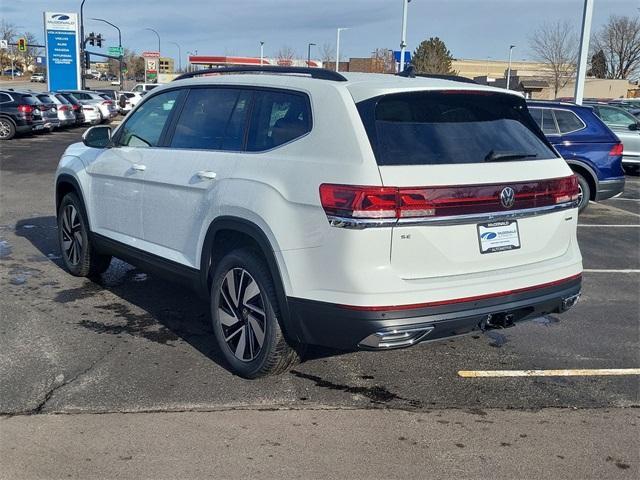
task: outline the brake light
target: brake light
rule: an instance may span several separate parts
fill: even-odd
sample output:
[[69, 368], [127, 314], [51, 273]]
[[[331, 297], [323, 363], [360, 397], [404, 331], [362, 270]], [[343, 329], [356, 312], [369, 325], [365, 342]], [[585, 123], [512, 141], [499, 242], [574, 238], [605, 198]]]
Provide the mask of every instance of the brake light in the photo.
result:
[[609, 153], [609, 156], [622, 156], [623, 154], [623, 144], [621, 143], [616, 143], [611, 149]]
[[72, 108], [75, 112], [76, 111], [80, 109], [80, 106], [76, 104], [72, 104]]
[[112, 105], [113, 103], [113, 102], [109, 100], [106, 100], [102, 102], [102, 105]]
[[31, 105], [27, 105], [18, 105], [17, 108], [18, 112], [29, 114], [33, 113], [34, 109], [35, 108]]
[[60, 105], [58, 108], [59, 111], [67, 111], [68, 109], [69, 108], [65, 105]]
[[[324, 184], [320, 185], [320, 197], [323, 208], [328, 216], [363, 219], [394, 219], [430, 217], [444, 217], [474, 214], [510, 211], [554, 205], [577, 200], [579, 191], [577, 176], [572, 176], [540, 181], [505, 184], [422, 187], [399, 188], [395, 187], [379, 187]], [[508, 188], [513, 189], [513, 203], [506, 205], [502, 202], [503, 191]]]

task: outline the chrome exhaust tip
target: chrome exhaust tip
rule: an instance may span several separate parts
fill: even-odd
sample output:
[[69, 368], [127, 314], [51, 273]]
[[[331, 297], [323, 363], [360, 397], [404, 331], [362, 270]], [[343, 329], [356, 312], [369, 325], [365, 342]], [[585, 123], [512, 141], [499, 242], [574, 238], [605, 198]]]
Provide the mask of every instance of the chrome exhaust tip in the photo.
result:
[[398, 328], [374, 333], [366, 337], [358, 343], [358, 347], [369, 349], [389, 349], [407, 347], [415, 344], [419, 342], [426, 336], [433, 331], [434, 326], [427, 326], [425, 327], [416, 327]]
[[581, 296], [581, 293], [580, 293], [564, 298], [562, 301], [562, 311], [565, 311], [569, 309], [575, 305], [578, 301]]

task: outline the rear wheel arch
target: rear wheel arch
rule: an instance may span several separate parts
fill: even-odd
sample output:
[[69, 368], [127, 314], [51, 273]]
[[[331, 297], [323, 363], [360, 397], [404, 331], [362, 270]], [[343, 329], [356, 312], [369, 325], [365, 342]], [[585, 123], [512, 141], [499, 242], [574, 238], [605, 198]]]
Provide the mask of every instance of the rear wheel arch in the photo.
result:
[[576, 173], [578, 173], [585, 178], [589, 185], [590, 189], [590, 200], [595, 200], [597, 194], [598, 184], [597, 176], [593, 169], [581, 162], [575, 162], [571, 161], [567, 162], [572, 170]]
[[210, 291], [211, 283], [211, 275], [215, 267], [215, 262], [229, 252], [242, 247], [252, 248], [264, 259], [268, 267], [274, 284], [281, 317], [281, 326], [290, 340], [297, 341], [301, 338], [298, 326], [292, 321], [288, 306], [287, 299], [281, 272], [270, 241], [262, 229], [253, 222], [237, 217], [224, 216], [214, 220], [209, 227], [202, 248], [200, 264], [201, 275], [199, 288], [202, 294], [208, 296]]

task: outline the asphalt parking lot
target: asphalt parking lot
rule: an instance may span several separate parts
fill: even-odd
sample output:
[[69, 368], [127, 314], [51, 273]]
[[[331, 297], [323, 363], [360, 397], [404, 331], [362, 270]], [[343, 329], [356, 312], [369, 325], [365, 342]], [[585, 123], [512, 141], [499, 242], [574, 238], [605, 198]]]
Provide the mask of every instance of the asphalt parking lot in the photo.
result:
[[[314, 349], [290, 374], [248, 382], [229, 374], [214, 346], [206, 305], [191, 292], [115, 260], [98, 283], [70, 276], [63, 270], [56, 244], [53, 173], [65, 146], [80, 139], [80, 129], [30, 137], [21, 137], [1, 145], [0, 204], [0, 408], [6, 431], [14, 432], [15, 423], [36, 414], [72, 414], [166, 412], [260, 411], [264, 410], [324, 412], [352, 410], [367, 422], [383, 421], [384, 412], [434, 419], [428, 414], [443, 415], [442, 423], [433, 423], [434, 432], [448, 424], [505, 456], [532, 433], [521, 431], [511, 440], [493, 428], [479, 435], [480, 421], [500, 423], [498, 411], [515, 410], [535, 414], [547, 410], [562, 419], [578, 408], [582, 412], [577, 423], [612, 436], [587, 445], [583, 453], [594, 478], [632, 478], [639, 474], [639, 452], [640, 385], [638, 376], [573, 376], [501, 378], [460, 378], [458, 370], [621, 369], [640, 368], [640, 177], [627, 177], [627, 187], [622, 197], [591, 205], [579, 221], [579, 240], [584, 259], [583, 297], [578, 305], [561, 317], [548, 316], [512, 328], [389, 352], [340, 353]], [[580, 456], [573, 457], [569, 445], [546, 460], [562, 469], [579, 462]], [[471, 459], [464, 442], [453, 440], [447, 448]], [[628, 440], [619, 444], [616, 434]]]

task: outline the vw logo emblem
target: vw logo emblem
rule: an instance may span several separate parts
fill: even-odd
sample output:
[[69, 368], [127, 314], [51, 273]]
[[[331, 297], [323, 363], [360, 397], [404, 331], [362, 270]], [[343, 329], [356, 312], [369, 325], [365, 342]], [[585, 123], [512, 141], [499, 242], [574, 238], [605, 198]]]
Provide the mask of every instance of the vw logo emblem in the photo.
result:
[[500, 201], [502, 206], [507, 209], [511, 208], [515, 202], [515, 192], [513, 188], [509, 187], [505, 187], [500, 194]]

